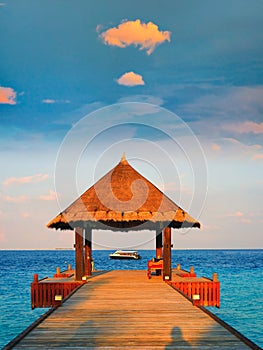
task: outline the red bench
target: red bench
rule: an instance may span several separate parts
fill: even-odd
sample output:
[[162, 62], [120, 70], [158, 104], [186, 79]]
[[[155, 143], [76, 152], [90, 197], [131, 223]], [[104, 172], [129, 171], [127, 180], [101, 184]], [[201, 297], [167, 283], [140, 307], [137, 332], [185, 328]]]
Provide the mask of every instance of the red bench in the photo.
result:
[[147, 275], [150, 280], [152, 273], [153, 272], [154, 272], [159, 275], [160, 274], [162, 273], [163, 267], [163, 260], [156, 261], [150, 260], [148, 262], [148, 266]]

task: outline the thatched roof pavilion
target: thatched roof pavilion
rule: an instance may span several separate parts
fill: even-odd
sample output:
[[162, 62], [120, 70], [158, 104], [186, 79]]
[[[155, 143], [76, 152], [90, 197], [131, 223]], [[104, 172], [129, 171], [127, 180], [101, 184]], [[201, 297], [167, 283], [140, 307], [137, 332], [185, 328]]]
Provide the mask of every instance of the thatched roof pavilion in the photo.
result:
[[170, 199], [148, 180], [134, 169], [123, 156], [121, 160], [117, 165], [85, 192], [67, 208], [47, 224], [48, 228], [67, 230], [77, 227], [83, 227], [88, 226], [92, 228], [101, 228], [105, 225], [104, 229], [114, 229], [121, 230], [130, 229], [134, 230], [139, 229], [159, 229], [167, 226], [175, 228], [186, 227], [200, 227], [200, 223], [192, 218], [192, 217]]
[[[171, 234], [171, 228], [192, 227], [196, 227], [200, 228], [200, 223], [194, 219], [131, 166], [123, 155], [121, 161], [111, 170], [86, 191], [67, 208], [48, 223], [46, 227], [64, 230], [76, 230], [76, 243], [83, 234], [84, 229], [86, 233], [86, 237], [85, 248], [87, 251], [88, 257], [91, 261], [91, 233], [92, 229], [98, 229], [123, 231], [132, 230], [156, 230], [156, 250], [159, 249], [156, 253], [159, 257], [163, 253], [159, 251], [162, 249], [162, 230], [166, 228]], [[87, 267], [86, 271], [90, 272], [90, 267]]]

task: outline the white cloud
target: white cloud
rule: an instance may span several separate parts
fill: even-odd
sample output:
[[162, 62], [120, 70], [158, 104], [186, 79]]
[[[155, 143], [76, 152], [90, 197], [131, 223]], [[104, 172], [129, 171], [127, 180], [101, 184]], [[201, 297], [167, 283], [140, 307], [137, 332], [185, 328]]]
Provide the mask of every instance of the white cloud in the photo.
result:
[[17, 185], [29, 183], [36, 183], [44, 181], [49, 177], [47, 174], [38, 174], [34, 175], [23, 177], [18, 178], [14, 177], [7, 178], [3, 183], [4, 186]]
[[[118, 100], [117, 102], [120, 103], [132, 102], [143, 103], [151, 105], [160, 106], [164, 104], [164, 100], [161, 98], [157, 96], [147, 95], [132, 95], [124, 97], [123, 97]], [[160, 108], [157, 108], [156, 112], [157, 111], [161, 112], [160, 111]]]
[[[187, 114], [202, 116], [207, 116], [221, 118], [221, 122], [226, 118], [238, 118], [237, 121], [248, 120], [251, 118], [262, 118], [263, 100], [262, 98], [263, 94], [263, 86], [222, 87], [206, 86], [201, 91], [202, 95], [193, 101], [182, 106], [182, 111]], [[226, 129], [229, 124], [222, 126]], [[228, 123], [231, 125], [234, 123]]]
[[47, 104], [67, 104], [71, 102], [68, 100], [62, 100], [48, 99], [44, 99], [43, 98], [42, 103]]
[[145, 83], [141, 75], [135, 73], [131, 71], [130, 72], [124, 73], [117, 81], [119, 85], [130, 86], [145, 85]]

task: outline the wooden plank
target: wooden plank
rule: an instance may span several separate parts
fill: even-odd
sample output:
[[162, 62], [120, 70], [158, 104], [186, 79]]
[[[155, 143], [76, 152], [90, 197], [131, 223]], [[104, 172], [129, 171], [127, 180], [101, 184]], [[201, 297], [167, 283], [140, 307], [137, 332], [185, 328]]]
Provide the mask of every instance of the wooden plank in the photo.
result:
[[40, 348], [51, 349], [56, 347], [63, 349], [90, 349], [94, 348], [121, 349], [129, 349], [133, 348], [148, 349], [233, 349], [243, 350], [251, 348], [200, 309], [194, 306], [186, 299], [158, 277], [148, 280], [145, 271], [113, 271], [90, 278], [87, 283], [83, 286], [60, 307], [51, 314], [13, 348], [18, 349], [35, 349]]

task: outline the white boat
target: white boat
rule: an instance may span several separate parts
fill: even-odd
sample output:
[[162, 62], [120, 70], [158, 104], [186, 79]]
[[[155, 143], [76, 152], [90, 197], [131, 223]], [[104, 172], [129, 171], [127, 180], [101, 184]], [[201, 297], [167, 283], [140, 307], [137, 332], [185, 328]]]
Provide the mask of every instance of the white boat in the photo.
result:
[[108, 256], [112, 259], [132, 259], [136, 260], [141, 259], [141, 257], [138, 253], [138, 251], [124, 250], [117, 250], [113, 253]]

